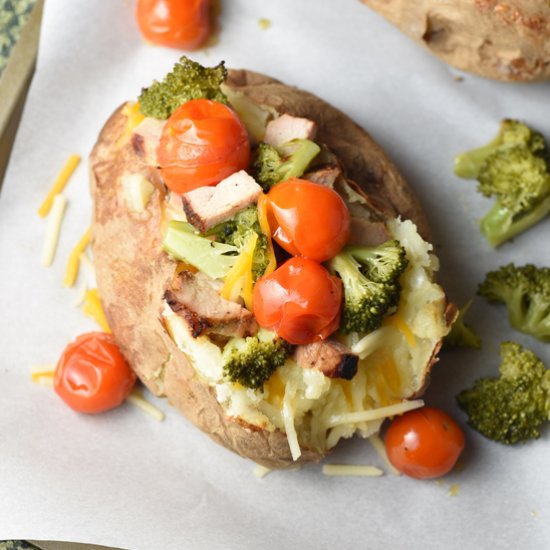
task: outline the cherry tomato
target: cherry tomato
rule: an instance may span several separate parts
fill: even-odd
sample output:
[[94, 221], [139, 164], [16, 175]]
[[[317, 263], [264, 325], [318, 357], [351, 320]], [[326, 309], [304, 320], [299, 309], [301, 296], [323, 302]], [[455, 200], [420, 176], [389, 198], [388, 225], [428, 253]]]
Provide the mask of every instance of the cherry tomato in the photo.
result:
[[280, 246], [293, 255], [298, 255], [321, 262], [325, 261], [335, 256], [347, 241], [350, 234], [350, 214], [343, 200], [336, 191], [322, 185], [304, 180], [294, 178], [274, 186], [267, 194], [268, 215], [274, 238]]
[[205, 40], [210, 32], [209, 9], [209, 0], [138, 0], [136, 6], [136, 15], [138, 26], [144, 38], [154, 44], [164, 46], [191, 50], [199, 47]]
[[233, 173], [249, 166], [250, 146], [246, 129], [236, 114], [228, 107], [219, 102], [203, 99], [189, 100], [173, 112], [164, 126], [157, 152], [163, 180], [172, 191], [180, 194], [202, 186], [214, 185]]
[[447, 413], [434, 408], [425, 407], [405, 413], [393, 420], [386, 433], [385, 444], [389, 460], [397, 469], [409, 476], [419, 479], [429, 479], [445, 475], [453, 468], [464, 447], [464, 434], [456, 422]]
[[263, 327], [276, 331], [278, 335], [293, 344], [305, 344], [325, 339], [339, 327], [342, 292], [341, 280], [331, 274], [317, 262], [308, 259], [295, 257], [290, 259], [273, 272], [258, 279], [254, 288], [253, 301], [253, 312], [259, 324]]
[[118, 406], [124, 401], [130, 392], [136, 380], [136, 376], [127, 363], [114, 340], [111, 334], [96, 332], [83, 334], [65, 348], [57, 365], [54, 378], [54, 390], [70, 407], [79, 412], [90, 413], [99, 413]]

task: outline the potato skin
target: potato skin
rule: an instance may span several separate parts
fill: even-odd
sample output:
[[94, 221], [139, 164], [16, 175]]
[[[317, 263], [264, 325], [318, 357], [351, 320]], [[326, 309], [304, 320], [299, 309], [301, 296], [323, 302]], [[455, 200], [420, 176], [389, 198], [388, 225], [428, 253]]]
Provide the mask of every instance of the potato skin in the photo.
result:
[[550, 78], [550, 4], [545, 0], [414, 0], [361, 0], [383, 16], [411, 38], [454, 67], [488, 78], [512, 82], [540, 81]]
[[[270, 432], [226, 417], [212, 390], [200, 382], [182, 352], [176, 347], [162, 323], [160, 314], [163, 295], [174, 274], [175, 262], [162, 252], [160, 227], [165, 190], [154, 169], [146, 165], [130, 141], [120, 144], [120, 137], [125, 127], [126, 119], [120, 107], [106, 123], [90, 156], [91, 191], [94, 201], [92, 243], [98, 287], [109, 324], [125, 356], [145, 385], [156, 395], [164, 396], [192, 422], [217, 442], [240, 455], [271, 468], [282, 468], [294, 465], [285, 434], [279, 431]], [[284, 85], [268, 77], [245, 71], [230, 71], [227, 84], [243, 92], [257, 102], [273, 106], [281, 113], [286, 112], [315, 119], [319, 125], [318, 140], [327, 144], [340, 158], [349, 175], [361, 182], [388, 216], [399, 214], [415, 221], [426, 236], [428, 227], [419, 205], [408, 186], [378, 145], [358, 126], [342, 113], [311, 94]], [[144, 213], [137, 214], [128, 211], [122, 192], [121, 179], [124, 173], [147, 172], [156, 187]], [[305, 449], [298, 463], [319, 461], [323, 456], [312, 450]]]

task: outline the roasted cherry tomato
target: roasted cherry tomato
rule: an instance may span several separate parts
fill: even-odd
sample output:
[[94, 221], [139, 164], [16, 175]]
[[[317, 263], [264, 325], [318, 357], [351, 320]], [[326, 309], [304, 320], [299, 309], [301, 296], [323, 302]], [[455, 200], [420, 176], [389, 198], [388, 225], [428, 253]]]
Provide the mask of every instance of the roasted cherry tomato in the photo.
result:
[[228, 107], [219, 102], [203, 99], [189, 100], [173, 112], [164, 126], [157, 152], [163, 180], [172, 191], [181, 194], [196, 188], [216, 184], [231, 174], [249, 166], [250, 146], [246, 129], [236, 114]]
[[419, 409], [413, 410], [395, 418], [386, 432], [385, 445], [389, 460], [396, 468], [409, 476], [419, 479], [429, 479], [445, 475], [453, 468], [464, 447], [464, 434], [456, 422], [447, 413], [434, 408], [424, 407]]
[[164, 46], [191, 50], [199, 47], [205, 40], [210, 32], [209, 9], [209, 0], [137, 0], [136, 9], [136, 15], [138, 26], [144, 38], [154, 44]]
[[111, 334], [92, 332], [80, 336], [73, 342], [66, 347], [56, 367], [54, 379], [54, 390], [70, 407], [79, 412], [90, 413], [99, 413], [118, 406], [123, 402], [131, 391], [136, 379], [135, 375], [121, 353]]
[[254, 288], [253, 301], [254, 315], [261, 326], [272, 330], [292, 344], [305, 344], [324, 339], [337, 329], [339, 325], [342, 294], [342, 288], [340, 279], [329, 274], [327, 270], [317, 262], [308, 259], [295, 257], [289, 260], [273, 272], [258, 279]]
[[350, 214], [343, 200], [336, 191], [322, 185], [295, 178], [274, 186], [267, 195], [268, 214], [273, 237], [279, 245], [292, 254], [322, 262], [334, 257], [348, 240], [350, 232]]

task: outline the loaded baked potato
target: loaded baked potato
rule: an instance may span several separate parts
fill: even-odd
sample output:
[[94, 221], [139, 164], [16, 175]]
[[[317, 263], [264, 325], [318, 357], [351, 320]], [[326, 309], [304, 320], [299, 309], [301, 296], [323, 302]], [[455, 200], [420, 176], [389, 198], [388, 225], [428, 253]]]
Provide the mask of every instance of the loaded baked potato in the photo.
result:
[[410, 1], [404, 0], [361, 0], [382, 15], [411, 38], [454, 67], [493, 79], [516, 82], [550, 79], [550, 3], [545, 0], [459, 0], [438, 2], [433, 0]]
[[[187, 72], [204, 75], [199, 65], [185, 59], [163, 83], [156, 83], [141, 94], [139, 103], [129, 103], [118, 108], [104, 126], [90, 157], [94, 214], [92, 240], [98, 286], [107, 318], [125, 357], [145, 385], [156, 395], [164, 396], [192, 422], [220, 444], [265, 466], [278, 468], [321, 459], [340, 439], [358, 435], [365, 437], [378, 431], [385, 417], [419, 405], [406, 402], [422, 392], [444, 336], [455, 317], [455, 310], [433, 278], [438, 266], [429, 241], [429, 228], [416, 198], [387, 156], [365, 131], [339, 111], [313, 95], [254, 72], [216, 68], [226, 81], [212, 93], [189, 85], [192, 97], [215, 97], [229, 104], [246, 131], [252, 159], [242, 155], [230, 175], [198, 187], [192, 177], [180, 188], [188, 168], [169, 163], [166, 154], [189, 155], [186, 140], [177, 141], [187, 121], [174, 120], [182, 108], [194, 104], [178, 92]], [[347, 309], [347, 289], [332, 258], [312, 260], [279, 245], [271, 196], [274, 190], [285, 188], [285, 181], [261, 190], [252, 176], [265, 183], [261, 154], [282, 155], [289, 144], [317, 148], [299, 170], [291, 162], [291, 182], [337, 197], [346, 212], [345, 246], [376, 252], [388, 243], [400, 252], [398, 277], [391, 283], [392, 301], [379, 305], [373, 325], [370, 311], [359, 311], [359, 318], [369, 321], [369, 330], [363, 332]], [[313, 314], [296, 312], [298, 321], [284, 332], [281, 324], [266, 322], [258, 312], [260, 284], [292, 262], [313, 262], [340, 297], [328, 326], [310, 328]], [[228, 243], [219, 242], [234, 230], [233, 220], [246, 211], [255, 217], [244, 229], [255, 239], [251, 250], [249, 241], [234, 254]], [[244, 258], [261, 243], [272, 253], [257, 273], [249, 262], [237, 284], [229, 283]], [[240, 353], [251, 343], [273, 354], [266, 360], [266, 354], [255, 355], [261, 365], [242, 362]], [[207, 257], [210, 249], [222, 250], [216, 264], [184, 249], [192, 240]], [[297, 204], [298, 208], [318, 214], [321, 202]], [[331, 292], [316, 295], [323, 304], [332, 300]], [[159, 117], [144, 116], [142, 110]]]

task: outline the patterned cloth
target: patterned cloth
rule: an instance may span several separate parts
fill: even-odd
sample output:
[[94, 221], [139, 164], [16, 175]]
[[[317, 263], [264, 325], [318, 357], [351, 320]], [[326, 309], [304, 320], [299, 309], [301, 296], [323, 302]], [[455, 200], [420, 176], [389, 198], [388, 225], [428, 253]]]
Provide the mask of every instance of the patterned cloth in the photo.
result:
[[0, 75], [1, 75], [8, 61], [12, 49], [19, 37], [25, 22], [36, 1], [37, 0], [0, 0]]

